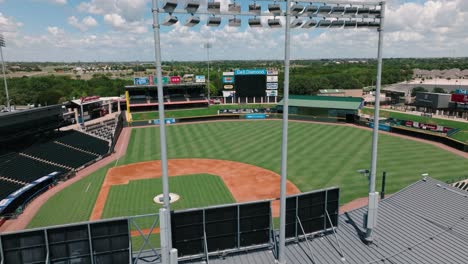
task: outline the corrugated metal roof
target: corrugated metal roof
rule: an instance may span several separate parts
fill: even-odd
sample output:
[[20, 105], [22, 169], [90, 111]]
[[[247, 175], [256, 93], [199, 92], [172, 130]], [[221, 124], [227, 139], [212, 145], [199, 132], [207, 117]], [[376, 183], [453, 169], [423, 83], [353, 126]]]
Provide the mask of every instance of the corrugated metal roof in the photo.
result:
[[[314, 263], [351, 263], [355, 264], [374, 263], [468, 263], [466, 253], [468, 246], [468, 197], [467, 193], [430, 178], [418, 181], [388, 198], [382, 200], [379, 206], [378, 223], [375, 233], [375, 239], [373, 244], [367, 245], [362, 241], [360, 236], [365, 232], [363, 225], [364, 214], [367, 211], [365, 207], [340, 215], [339, 223], [335, 237], [333, 233], [317, 236], [308, 240], [313, 253], [313, 257], [306, 242], [292, 243], [288, 244], [286, 248], [287, 263], [295, 264], [304, 263]], [[256, 253], [229, 256], [224, 259], [210, 259], [210, 263], [222, 264], [233, 263], [275, 263], [271, 250], [264, 250]], [[342, 249], [345, 261], [343, 261], [340, 253]]]
[[[295, 96], [290, 96], [289, 101], [289, 106], [301, 107], [320, 108], [338, 109], [355, 110], [359, 109], [362, 105], [363, 98], [349, 97], [322, 96], [303, 96], [293, 95]], [[277, 104], [279, 105], [283, 105], [283, 99]]]

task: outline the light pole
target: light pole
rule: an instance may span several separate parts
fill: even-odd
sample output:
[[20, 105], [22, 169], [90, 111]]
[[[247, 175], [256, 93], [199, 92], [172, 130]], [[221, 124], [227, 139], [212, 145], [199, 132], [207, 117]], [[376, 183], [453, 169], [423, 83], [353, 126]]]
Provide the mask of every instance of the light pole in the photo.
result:
[[11, 112], [11, 109], [9, 96], [7, 83], [6, 74], [5, 64], [3, 54], [3, 47], [6, 47], [5, 42], [3, 35], [3, 34], [0, 33], [0, 54], [2, 62], [2, 67], [4, 82], [5, 91], [7, 106], [8, 111]]
[[208, 70], [207, 83], [208, 101], [210, 105], [210, 60], [209, 51], [211, 47], [212, 49], [212, 44], [208, 42], [204, 44], [204, 48], [206, 48], [207, 52], [207, 56]]
[[[318, 1], [294, 0], [295, 4], [291, 4], [293, 0], [270, 0], [274, 3], [268, 6], [269, 12], [262, 12], [258, 5], [249, 5], [249, 12], [242, 11], [238, 4], [232, 4], [228, 6], [228, 11], [221, 11], [219, 0], [208, 1], [207, 8], [199, 9], [200, 5], [199, 1], [191, 1], [181, 9], [177, 9], [178, 4], [177, 0], [167, 0], [163, 7], [158, 9], [156, 5], [157, 0], [153, 0], [153, 13], [163, 13], [168, 14], [160, 25], [171, 26], [179, 22], [179, 18], [175, 15], [188, 16], [183, 25], [193, 27], [201, 22], [199, 15], [204, 15], [208, 17], [206, 25], [214, 28], [222, 24], [222, 17], [229, 16], [228, 26], [241, 27], [241, 20], [237, 17], [248, 16], [248, 25], [253, 28], [267, 26], [271, 28], [285, 27], [285, 55], [284, 60], [285, 74], [282, 137], [281, 160], [280, 207], [280, 231], [278, 247], [278, 263], [286, 264], [285, 249], [285, 229], [287, 161], [288, 117], [289, 83], [290, 29], [295, 28], [311, 29], [316, 28], [324, 30], [331, 28], [336, 29], [360, 29], [364, 28], [371, 29], [377, 29], [379, 33], [378, 58], [378, 63], [376, 87], [375, 114], [374, 123], [378, 118], [380, 103], [380, 96], [382, 64], [383, 34], [383, 21], [385, 5], [385, 1], [366, 1], [358, 2], [354, 1], [326, 0]], [[376, 196], [375, 189], [375, 177], [378, 135], [378, 123], [374, 128], [372, 147], [372, 157], [369, 198]], [[160, 52], [158, 16], [154, 16], [155, 20], [155, 39], [157, 52]], [[376, 224], [370, 225], [368, 221], [366, 238], [372, 242], [372, 231]], [[375, 203], [369, 206], [372, 217], [377, 215], [376, 199], [368, 199]], [[269, 17], [266, 23], [262, 22], [261, 17]], [[285, 17], [285, 26], [278, 17]], [[209, 55], [209, 42], [205, 47]], [[160, 142], [165, 145], [165, 140]], [[156, 31], [159, 35], [156, 39]], [[158, 92], [160, 87], [158, 82]], [[371, 219], [375, 221], [376, 217]]]

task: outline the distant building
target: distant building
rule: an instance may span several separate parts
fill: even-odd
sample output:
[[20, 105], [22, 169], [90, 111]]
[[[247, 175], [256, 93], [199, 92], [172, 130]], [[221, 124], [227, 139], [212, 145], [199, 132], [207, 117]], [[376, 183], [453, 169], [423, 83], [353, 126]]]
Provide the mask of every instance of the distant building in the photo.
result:
[[448, 109], [449, 106], [449, 102], [451, 101], [451, 95], [449, 94], [438, 93], [418, 92], [416, 96], [414, 104], [417, 108], [421, 109], [426, 112], [432, 112], [436, 110]]

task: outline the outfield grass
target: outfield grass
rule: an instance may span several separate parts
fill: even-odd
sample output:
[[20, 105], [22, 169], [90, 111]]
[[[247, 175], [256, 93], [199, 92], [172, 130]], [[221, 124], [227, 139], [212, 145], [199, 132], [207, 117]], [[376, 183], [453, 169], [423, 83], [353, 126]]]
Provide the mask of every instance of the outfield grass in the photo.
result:
[[468, 144], [468, 130], [461, 130], [457, 132], [456, 133], [451, 135], [451, 138], [453, 138], [459, 141], [464, 142]]
[[[124, 216], [140, 215], [158, 212], [161, 205], [154, 203], [153, 198], [157, 195], [162, 193], [162, 180], [158, 178], [156, 179], [148, 179], [132, 181], [125, 185], [116, 185], [111, 187], [105, 206], [103, 213], [103, 218], [110, 218]], [[170, 205], [175, 210], [179, 209], [203, 207], [220, 204], [234, 203], [235, 201], [229, 190], [220, 177], [207, 174], [202, 174], [198, 175], [193, 175], [170, 177], [169, 180], [171, 192], [180, 195], [180, 200]]]
[[[332, 186], [341, 186], [341, 204], [367, 195], [368, 181], [355, 170], [370, 168], [371, 131], [351, 127], [291, 122], [289, 126], [288, 171], [288, 179], [297, 185], [302, 192]], [[207, 158], [237, 161], [255, 165], [280, 173], [281, 121], [266, 121], [220, 122], [167, 126], [168, 158]], [[468, 163], [466, 159], [431, 145], [381, 134], [379, 138], [378, 180], [376, 185], [380, 186], [381, 172], [387, 171], [387, 193], [393, 193], [421, 178], [421, 173], [429, 173], [431, 177], [445, 181], [450, 181], [463, 177], [468, 179]], [[93, 195], [79, 196], [91, 178], [99, 178], [98, 172], [63, 191], [48, 201], [40, 211], [33, 223], [45, 225], [81, 221], [85, 216], [89, 216], [97, 194]], [[120, 159], [119, 165], [159, 159], [159, 129], [155, 127], [133, 129], [126, 155]], [[137, 197], [142, 190], [138, 187], [133, 195]], [[109, 212], [105, 216], [114, 216], [118, 214]], [[171, 192], [176, 188], [175, 184], [171, 184]], [[74, 212], [80, 210], [80, 214]]]
[[[205, 116], [216, 115], [218, 114], [218, 110], [223, 109], [256, 108], [270, 108], [275, 105], [247, 104], [245, 105], [214, 105], [204, 108], [191, 109], [177, 110], [171, 110], [165, 111], [166, 118], [173, 118], [190, 117]], [[151, 112], [132, 113], [132, 121], [144, 121], [159, 118], [158, 112], [154, 111]]]
[[[343, 203], [367, 195], [367, 181], [355, 171], [370, 166], [371, 132], [351, 127], [290, 122], [289, 139], [288, 177], [303, 191], [332, 186], [342, 186], [341, 201]], [[167, 127], [168, 152], [169, 158], [209, 158], [239, 161], [263, 167], [279, 173], [280, 167], [281, 121], [248, 121], [244, 122], [222, 122], [173, 126]], [[394, 192], [419, 179], [421, 173], [428, 172], [431, 176], [445, 181], [468, 176], [468, 163], [465, 159], [430, 145], [386, 135], [380, 135], [378, 173], [387, 172], [387, 192]], [[121, 159], [121, 163], [132, 163], [141, 161], [159, 159], [159, 130], [155, 127], [134, 129], [126, 156]]]
[[44, 204], [27, 227], [32, 228], [44, 226], [64, 224], [84, 221], [88, 221], [108, 169], [113, 165], [109, 164], [90, 175], [69, 186], [52, 197]]

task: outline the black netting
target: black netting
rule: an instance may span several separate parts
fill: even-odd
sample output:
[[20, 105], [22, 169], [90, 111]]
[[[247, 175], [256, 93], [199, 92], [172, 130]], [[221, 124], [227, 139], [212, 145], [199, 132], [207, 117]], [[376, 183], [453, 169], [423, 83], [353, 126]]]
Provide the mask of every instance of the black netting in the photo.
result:
[[269, 233], [270, 227], [271, 212], [270, 205], [270, 201], [266, 202], [262, 202], [242, 205], [239, 206], [240, 216], [240, 235], [241, 239], [240, 244], [242, 247], [261, 244], [268, 243], [270, 239]]

